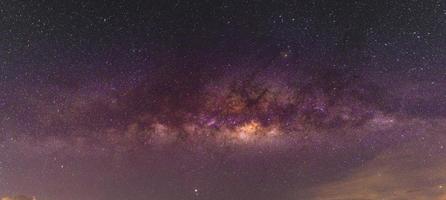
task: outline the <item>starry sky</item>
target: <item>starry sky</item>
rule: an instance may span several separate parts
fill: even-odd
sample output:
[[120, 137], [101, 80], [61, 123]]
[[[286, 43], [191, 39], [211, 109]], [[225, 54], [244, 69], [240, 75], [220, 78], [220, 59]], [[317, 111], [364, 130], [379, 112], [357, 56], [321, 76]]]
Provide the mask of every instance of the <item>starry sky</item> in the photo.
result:
[[0, 5], [0, 199], [5, 200], [122, 200], [252, 200], [382, 200], [446, 200], [446, 2], [442, 0], [344, 1], [315, 0], [261, 1], [247, 0], [103, 1], [1, 0]]

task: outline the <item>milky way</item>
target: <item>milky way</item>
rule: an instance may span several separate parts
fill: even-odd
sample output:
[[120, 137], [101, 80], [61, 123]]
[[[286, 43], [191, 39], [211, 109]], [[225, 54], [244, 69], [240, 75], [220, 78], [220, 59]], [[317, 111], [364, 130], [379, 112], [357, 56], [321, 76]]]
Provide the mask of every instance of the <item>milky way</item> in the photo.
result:
[[75, 1], [63, 3], [44, 1], [23, 2], [6, 0], [0, 3], [0, 194], [5, 199], [86, 200], [119, 199], [223, 199], [418, 199], [441, 200], [446, 198], [446, 136], [446, 50], [446, 5], [443, 1], [342, 2], [320, 1], [273, 1], [269, 2], [239, 1], [146, 1]]

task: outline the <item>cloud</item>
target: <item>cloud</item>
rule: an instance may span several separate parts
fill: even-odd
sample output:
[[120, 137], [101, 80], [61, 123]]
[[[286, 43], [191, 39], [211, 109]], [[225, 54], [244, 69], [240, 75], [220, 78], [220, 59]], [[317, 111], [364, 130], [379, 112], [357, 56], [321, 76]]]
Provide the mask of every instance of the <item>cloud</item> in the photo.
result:
[[446, 159], [445, 155], [446, 151], [446, 137], [438, 135], [446, 129], [441, 127], [432, 128], [423, 136], [412, 142], [403, 145], [399, 145], [386, 150], [367, 163], [353, 171], [348, 176], [338, 180], [321, 184], [309, 189], [297, 192], [298, 199], [323, 200], [401, 200], [405, 199], [420, 200], [446, 200]]
[[10, 196], [2, 197], [1, 200], [36, 200], [36, 198], [34, 197], [30, 197], [23, 195], [17, 195], [15, 196]]

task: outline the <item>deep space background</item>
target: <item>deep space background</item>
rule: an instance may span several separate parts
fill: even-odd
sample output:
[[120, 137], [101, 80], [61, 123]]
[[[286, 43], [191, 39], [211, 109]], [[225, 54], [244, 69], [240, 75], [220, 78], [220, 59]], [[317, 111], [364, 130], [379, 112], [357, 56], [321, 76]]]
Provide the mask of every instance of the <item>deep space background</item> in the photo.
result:
[[446, 35], [446, 0], [340, 1], [319, 0], [257, 1], [251, 0], [101, 1], [1, 0], [0, 5], [0, 197], [24, 195], [40, 200], [177, 200], [354, 200], [446, 200]]

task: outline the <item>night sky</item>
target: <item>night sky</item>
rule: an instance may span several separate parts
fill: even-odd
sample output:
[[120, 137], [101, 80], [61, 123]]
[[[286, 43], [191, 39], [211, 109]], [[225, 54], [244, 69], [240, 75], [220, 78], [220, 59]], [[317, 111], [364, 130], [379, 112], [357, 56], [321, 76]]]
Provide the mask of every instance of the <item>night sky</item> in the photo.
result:
[[347, 1], [319, 0], [298, 1], [210, 0], [108, 1], [0, 0], [0, 199], [5, 200], [101, 200], [398, 200], [446, 200], [446, 0]]

